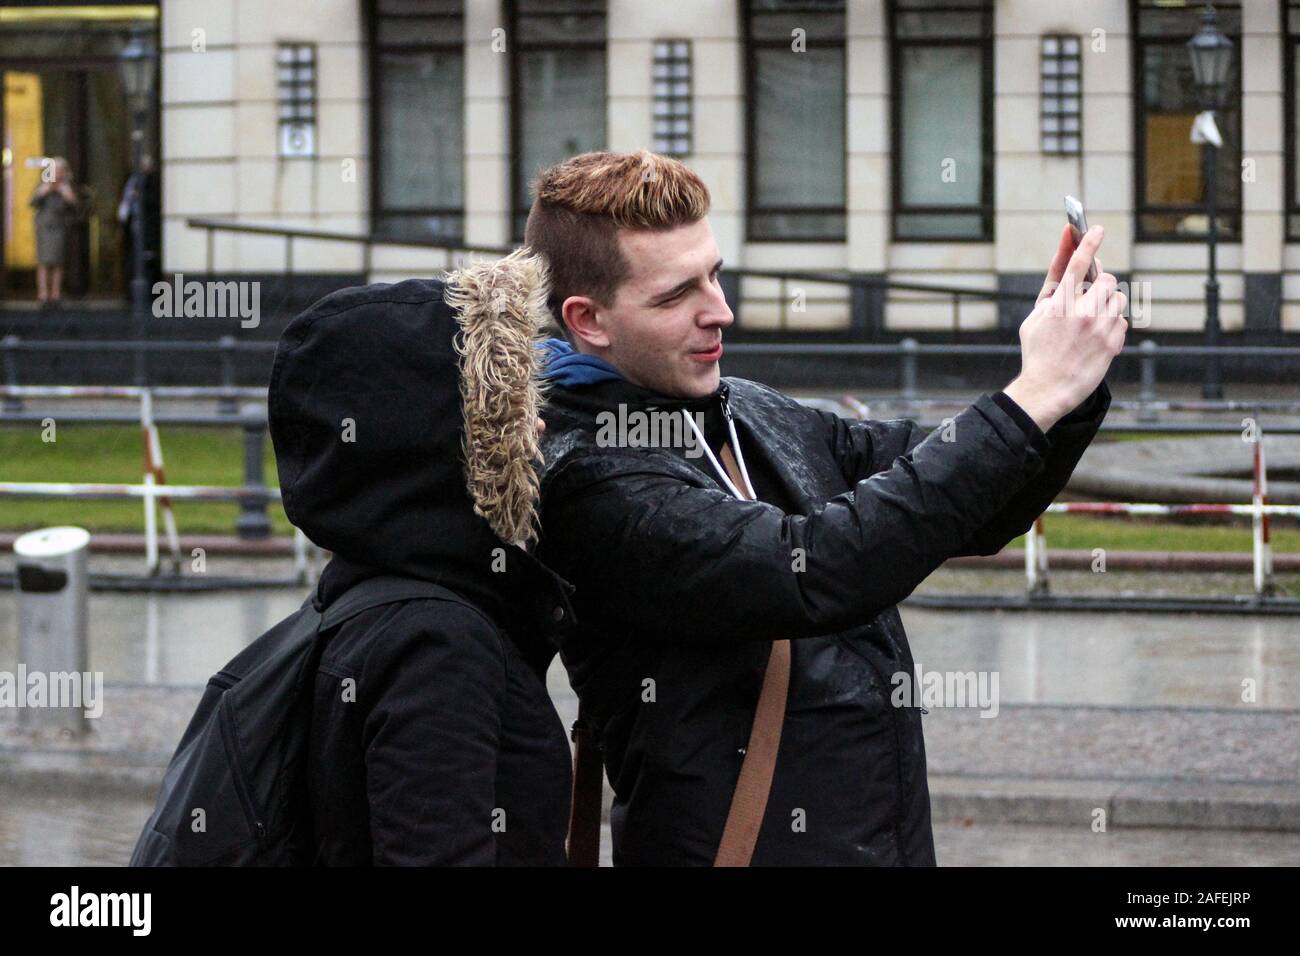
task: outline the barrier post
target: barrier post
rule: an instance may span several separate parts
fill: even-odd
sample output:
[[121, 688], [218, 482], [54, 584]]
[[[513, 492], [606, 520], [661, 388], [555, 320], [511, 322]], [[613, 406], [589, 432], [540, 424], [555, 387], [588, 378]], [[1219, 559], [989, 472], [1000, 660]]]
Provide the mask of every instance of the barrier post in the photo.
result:
[[[3, 361], [5, 381], [8, 386], [15, 388], [19, 385], [17, 367], [17, 348], [21, 339], [16, 335], [8, 334], [0, 342], [0, 346], [3, 350]], [[4, 400], [3, 411], [16, 413], [24, 410], [23, 398], [19, 395], [7, 395]]]
[[[225, 335], [219, 338], [222, 387], [234, 390], [235, 386], [234, 357], [235, 345], [235, 338], [230, 335]], [[236, 396], [232, 394], [220, 397], [218, 405], [218, 413], [232, 416], [238, 414], [238, 402]]]
[[1025, 550], [1027, 589], [1029, 596], [1044, 595], [1050, 591], [1048, 558], [1042, 516], [1036, 518], [1031, 528], [1025, 537]]
[[[265, 488], [263, 462], [264, 441], [267, 422], [266, 412], [257, 405], [249, 404], [242, 407], [241, 416], [244, 439], [245, 463], [245, 486], [250, 489], [261, 489]], [[255, 493], [241, 500], [240, 512], [236, 520], [237, 535], [242, 539], [264, 539], [271, 535], [271, 523], [267, 513], [267, 497]]]
[[901, 351], [900, 373], [901, 377], [901, 396], [910, 413], [913, 403], [917, 396], [918, 388], [918, 342], [911, 338], [904, 338], [899, 344]]
[[295, 578], [300, 585], [306, 585], [309, 581], [307, 552], [308, 544], [306, 536], [301, 530], [295, 527], [293, 537], [294, 562]]
[[[159, 433], [154, 419], [152, 390], [145, 388], [141, 393], [141, 420], [144, 451], [144, 469], [147, 484], [167, 485]], [[157, 504], [162, 516], [172, 562], [173, 573], [180, 575], [181, 561], [179, 535], [171, 496], [162, 495], [157, 497]], [[157, 573], [155, 566], [150, 573]]]
[[1270, 516], [1263, 510], [1267, 503], [1267, 482], [1263, 432], [1257, 424], [1253, 453], [1252, 539], [1253, 549], [1254, 589], [1258, 597], [1272, 596], [1275, 592], [1270, 534]]
[[1140, 355], [1140, 383], [1139, 400], [1141, 404], [1136, 416], [1136, 421], [1144, 423], [1155, 422], [1159, 416], [1151, 405], [1157, 401], [1156, 386], [1156, 358], [1157, 346], [1155, 342], [1149, 339], [1143, 341], [1138, 347]]

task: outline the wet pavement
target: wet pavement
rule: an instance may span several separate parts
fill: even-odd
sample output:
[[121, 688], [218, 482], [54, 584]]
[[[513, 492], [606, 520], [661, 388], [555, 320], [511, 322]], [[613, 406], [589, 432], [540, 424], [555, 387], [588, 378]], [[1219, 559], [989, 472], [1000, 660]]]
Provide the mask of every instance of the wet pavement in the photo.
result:
[[[1300, 859], [1300, 834], [1257, 833], [1213, 830], [1125, 829], [1095, 834], [1089, 826], [975, 825], [952, 823], [935, 826], [936, 857], [942, 866], [1244, 866], [1295, 865]], [[124, 866], [151, 807], [146, 801], [108, 796], [90, 802], [66, 797], [10, 794], [0, 788], [0, 865], [57, 866], [69, 865]], [[603, 865], [609, 865], [610, 842], [607, 829], [602, 842]]]
[[[903, 616], [915, 657], [922, 670], [997, 671], [1003, 703], [1300, 709], [1300, 618], [1239, 617], [1183, 614], [1111, 614], [1080, 612], [953, 612], [904, 607]], [[1243, 703], [1243, 681], [1253, 681], [1254, 703]]]
[[[1253, 681], [1255, 699], [1249, 709], [1300, 709], [1300, 618], [1237, 617], [1181, 614], [1130, 614], [1039, 612], [953, 612], [904, 606], [903, 617], [921, 670], [998, 672], [1001, 702], [1011, 704], [1084, 704], [1110, 706], [1242, 707], [1243, 681]], [[200, 685], [251, 640], [298, 607], [308, 592], [300, 587], [252, 591], [173, 594], [92, 593], [90, 597], [90, 665], [109, 683]], [[13, 669], [17, 656], [16, 604], [7, 596], [0, 599], [0, 669]]]
[[[921, 671], [997, 673], [999, 720], [983, 720], [972, 708], [939, 708], [925, 717], [939, 861], [946, 865], [1208, 865], [1297, 864], [1300, 852], [1300, 747], [1300, 619], [1154, 614], [941, 611], [904, 606], [903, 614]], [[208, 677], [253, 638], [301, 605], [305, 587], [189, 594], [93, 593], [90, 598], [90, 667], [105, 674], [106, 710], [90, 745], [109, 762], [128, 759], [147, 781], [155, 780]], [[124, 863], [150, 808], [151, 786], [76, 790], [53, 784], [13, 787], [0, 771], [0, 864]], [[1260, 814], [1246, 806], [1252, 829], [1217, 829], [1243, 817], [1232, 808], [1207, 822], [1196, 802], [1240, 807], [1265, 800], [1290, 832], [1261, 832]], [[0, 595], [0, 671], [16, 668], [17, 648], [15, 601]], [[576, 714], [576, 700], [557, 660], [547, 682], [566, 726]], [[79, 759], [78, 744], [44, 741], [35, 755]], [[1185, 804], [1150, 829], [1150, 801], [1168, 798]], [[1092, 806], [1109, 807], [1112, 831], [1094, 834], [1087, 824]], [[988, 572], [955, 572], [963, 586], [987, 586]], [[997, 801], [1013, 793], [1019, 815], [997, 816]], [[0, 713], [0, 752], [3, 748], [14, 714]], [[248, 561], [232, 573], [255, 573], [262, 565]], [[1252, 682], [1255, 701], [1242, 700], [1243, 682]], [[1134, 814], [1133, 793], [1149, 801]]]

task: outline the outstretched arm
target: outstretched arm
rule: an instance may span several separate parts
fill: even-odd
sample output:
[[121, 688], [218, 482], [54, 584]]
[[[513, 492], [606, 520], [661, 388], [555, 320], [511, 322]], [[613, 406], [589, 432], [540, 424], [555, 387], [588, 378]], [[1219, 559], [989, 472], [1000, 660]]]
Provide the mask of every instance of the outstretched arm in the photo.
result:
[[[1028, 530], [1032, 523], [1061, 492], [1085, 450], [1094, 438], [1112, 400], [1104, 381], [1079, 407], [1055, 424], [1046, 436], [1019, 406], [1006, 407], [1012, 400], [1002, 392], [1002, 407], [1012, 413], [1032, 446], [1042, 455], [1045, 464], [1041, 472], [1021, 486], [1006, 506], [986, 524], [977, 529], [954, 556], [997, 553], [1011, 541]], [[849, 421], [818, 409], [832, 451], [848, 481], [855, 482], [889, 468], [893, 460], [910, 452], [927, 434], [912, 420]]]
[[830, 633], [864, 623], [901, 600], [1010, 502], [1013, 492], [1041, 470], [1043, 463], [1013, 419], [986, 395], [957, 416], [955, 442], [931, 435], [889, 466], [805, 515], [788, 515], [770, 504], [736, 499], [707, 482], [644, 470], [645, 457], [612, 449], [560, 463], [543, 488], [539, 556], [575, 585], [578, 617], [596, 634], [610, 629], [654, 640], [772, 640]]

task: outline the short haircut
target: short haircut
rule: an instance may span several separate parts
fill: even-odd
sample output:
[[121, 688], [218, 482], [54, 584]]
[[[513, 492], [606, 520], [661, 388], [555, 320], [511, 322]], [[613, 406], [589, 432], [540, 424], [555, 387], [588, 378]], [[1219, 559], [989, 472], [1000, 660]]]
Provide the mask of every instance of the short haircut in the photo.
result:
[[697, 222], [707, 215], [710, 205], [709, 191], [698, 175], [678, 160], [645, 150], [623, 153], [602, 151], [580, 154], [542, 171], [532, 182], [534, 200], [526, 224], [524, 243], [547, 260], [552, 282], [547, 303], [550, 314], [566, 338], [570, 336], [560, 311], [568, 296], [583, 295], [609, 304], [630, 270], [618, 243], [618, 229], [666, 230]]

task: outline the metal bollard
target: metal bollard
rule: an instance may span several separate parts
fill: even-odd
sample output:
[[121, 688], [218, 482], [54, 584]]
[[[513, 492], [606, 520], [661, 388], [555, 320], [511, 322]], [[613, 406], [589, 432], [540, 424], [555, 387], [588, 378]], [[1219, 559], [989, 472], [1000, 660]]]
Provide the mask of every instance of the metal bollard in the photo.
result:
[[[255, 404], [246, 404], [240, 414], [244, 436], [245, 466], [244, 485], [249, 488], [264, 489], [263, 457], [267, 420], [265, 410]], [[271, 524], [267, 511], [267, 497], [255, 495], [242, 500], [236, 522], [237, 535], [242, 539], [263, 539], [271, 536]]]
[[[235, 389], [234, 355], [235, 345], [235, 338], [229, 334], [219, 338], [222, 388]], [[238, 400], [233, 394], [220, 397], [218, 405], [218, 413], [225, 415], [235, 415], [238, 411]]]
[[911, 338], [904, 338], [899, 342], [900, 350], [900, 395], [905, 413], [910, 416], [914, 414], [914, 402], [917, 397], [918, 389], [918, 357], [917, 350], [918, 342]]
[[24, 534], [14, 542], [19, 631], [19, 672], [18, 693], [26, 700], [35, 684], [45, 683], [44, 706], [29, 702], [19, 710], [19, 724], [24, 726], [61, 729], [79, 735], [89, 730], [86, 713], [101, 705], [102, 680], [88, 687], [91, 675], [87, 673], [87, 557], [90, 534], [78, 527], [53, 527]]
[[[20, 338], [16, 335], [11, 334], [5, 336], [3, 340], [3, 364], [6, 384], [11, 387], [19, 386], [17, 367], [17, 348], [20, 343]], [[20, 412], [24, 410], [24, 404], [22, 398], [18, 396], [6, 396], [3, 407], [5, 412]]]
[[1158, 418], [1158, 413], [1149, 405], [1157, 401], [1156, 386], [1156, 358], [1157, 344], [1151, 340], [1144, 340], [1138, 347], [1140, 354], [1140, 386], [1139, 399], [1141, 403], [1136, 418], [1138, 422], [1155, 422]]

